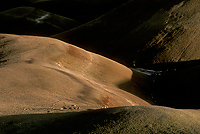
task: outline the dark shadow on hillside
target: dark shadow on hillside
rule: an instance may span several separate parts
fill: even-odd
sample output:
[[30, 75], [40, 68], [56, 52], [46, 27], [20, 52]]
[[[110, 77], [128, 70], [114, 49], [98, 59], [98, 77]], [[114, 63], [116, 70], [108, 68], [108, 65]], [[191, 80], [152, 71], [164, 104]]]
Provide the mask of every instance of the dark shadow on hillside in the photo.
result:
[[151, 91], [153, 87], [153, 82], [154, 78], [153, 76], [149, 76], [136, 71], [132, 69], [132, 77], [130, 81], [128, 81], [118, 84], [118, 87], [123, 90], [133, 94], [150, 103], [151, 104], [156, 104], [153, 98], [152, 99]]
[[67, 113], [61, 113], [43, 114], [39, 114], [21, 115], [17, 115], [0, 117], [0, 134], [12, 134], [16, 133], [25, 134], [29, 133], [30, 134], [44, 134], [49, 133], [47, 134], [53, 133], [57, 134], [66, 133], [70, 134], [75, 133], [86, 133], [90, 130], [95, 129], [95, 125], [104, 123], [104, 119], [112, 119], [111, 115], [104, 115], [104, 112], [97, 114], [100, 116], [95, 116], [95, 112], [69, 112]]
[[29, 6], [37, 8], [44, 10], [67, 17], [74, 19], [83, 23], [90, 21], [109, 11], [118, 6], [128, 1], [129, 0], [109, 0], [105, 1], [99, 0], [92, 1], [84, 0], [20, 0], [16, 1], [12, 0], [3, 0], [1, 1], [0, 2], [0, 11], [8, 10], [9, 9], [24, 6]]
[[[68, 134], [81, 133], [85, 133], [92, 132], [97, 129], [102, 126], [107, 126], [111, 124], [112, 123], [117, 123], [117, 121], [123, 113], [124, 112], [123, 108], [117, 108], [123, 110], [119, 110], [115, 113], [113, 112], [117, 110], [114, 108], [110, 108], [108, 109], [91, 110], [79, 112], [54, 113], [42, 114], [15, 115], [7, 116], [0, 117], [0, 134], [12, 134], [16, 133], [23, 134], [48, 134], [52, 133], [59, 134], [67, 133]], [[103, 131], [106, 132], [106, 130]]]
[[[200, 88], [199, 90], [200, 84], [199, 85], [200, 79], [200, 60], [192, 60], [192, 61], [165, 63], [160, 64], [148, 65], [147, 68], [150, 69], [161, 70], [159, 75], [153, 74], [149, 76], [145, 74], [136, 71], [137, 69], [133, 70], [132, 69], [133, 73], [131, 81], [124, 82], [119, 84], [119, 88], [120, 88], [133, 94], [149, 102], [149, 103], [164, 106], [176, 108], [191, 109], [199, 109], [200, 107], [200, 103], [199, 99], [200, 95]], [[143, 69], [146, 70], [148, 69]]]
[[[150, 84], [146, 83], [143, 79], [138, 83], [142, 83], [142, 85], [146, 85], [150, 87], [147, 88], [142, 86], [140, 90], [143, 92], [148, 92], [149, 97], [154, 99], [153, 100], [157, 103], [155, 104], [165, 106], [176, 108], [191, 109], [199, 109], [200, 107], [199, 95], [200, 93], [199, 86], [200, 86], [199, 82], [200, 78], [200, 60], [190, 60], [192, 61], [177, 62], [165, 63], [155, 64], [144, 66], [149, 69], [160, 70], [162, 71], [161, 75], [154, 77], [153, 76], [153, 80], [152, 84]], [[132, 84], [136, 82], [132, 80]]]
[[199, 85], [200, 75], [200, 65], [198, 59], [197, 61], [185, 62], [170, 64], [170, 67], [176, 67], [178, 68], [174, 70], [169, 69], [162, 74], [156, 81], [154, 85], [154, 87], [152, 91], [159, 105], [162, 105], [177, 108], [186, 108], [199, 109], [200, 107], [200, 103], [199, 98], [200, 92], [199, 88], [200, 84]]

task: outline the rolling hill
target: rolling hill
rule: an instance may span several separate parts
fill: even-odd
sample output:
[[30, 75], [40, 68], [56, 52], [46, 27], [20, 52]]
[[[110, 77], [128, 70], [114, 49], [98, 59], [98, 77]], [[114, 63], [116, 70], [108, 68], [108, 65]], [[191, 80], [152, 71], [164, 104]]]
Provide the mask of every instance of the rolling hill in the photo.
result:
[[191, 0], [187, 1], [183, 0], [156, 0], [152, 1], [144, 0], [141, 1], [137, 0], [132, 0], [92, 21], [81, 26], [59, 34], [52, 37], [54, 37], [89, 50], [103, 55], [128, 66], [133, 66], [133, 63], [140, 67], [144, 67], [151, 64], [175, 62], [183, 61], [198, 60], [199, 58], [199, 31], [199, 17], [198, 15], [200, 2], [196, 0]]

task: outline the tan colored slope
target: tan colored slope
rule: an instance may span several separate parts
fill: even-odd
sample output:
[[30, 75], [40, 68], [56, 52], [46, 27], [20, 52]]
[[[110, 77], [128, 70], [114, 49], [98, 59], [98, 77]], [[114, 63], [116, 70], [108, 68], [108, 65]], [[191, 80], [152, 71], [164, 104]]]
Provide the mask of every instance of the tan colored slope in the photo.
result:
[[36, 133], [41, 134], [58, 133], [56, 134], [69, 133], [69, 134], [76, 133], [92, 133], [99, 134], [106, 133], [135, 134], [165, 133], [170, 134], [184, 134], [188, 133], [192, 134], [196, 134], [200, 133], [200, 110], [182, 110], [169, 108], [165, 107], [155, 106], [134, 106], [132, 107], [123, 107], [104, 109], [92, 111], [80, 112], [57, 114], [23, 115], [11, 116], [0, 117], [2, 123], [0, 124], [1, 134], [12, 133], [18, 132], [22, 134], [24, 133], [34, 134]]
[[[40, 111], [40, 110], [49, 108], [52, 113], [53, 108], [60, 108], [63, 106], [78, 105], [84, 108], [101, 108], [104, 104], [110, 107], [117, 106], [149, 105], [148, 103], [133, 95], [118, 88], [118, 84], [131, 80], [132, 71], [128, 68], [118, 63], [96, 54], [88, 52], [80, 48], [58, 40], [45, 37], [11, 35], [5, 34], [0, 34], [0, 45], [1, 49], [0, 54], [0, 63], [1, 61], [0, 70], [0, 110], [0, 114], [13, 114]], [[23, 109], [32, 109], [32, 111], [23, 111]]]
[[162, 63], [195, 60], [200, 59], [199, 46], [200, 41], [199, 38], [200, 35], [199, 30], [200, 25], [199, 20], [200, 2], [197, 0], [155, 0], [151, 1], [147, 0], [139, 1], [141, 0], [132, 0], [94, 20], [86, 24], [76, 28], [54, 36], [54, 37], [76, 45], [89, 50], [99, 53], [126, 65], [131, 66], [133, 62], [137, 65], [143, 67], [147, 64]]

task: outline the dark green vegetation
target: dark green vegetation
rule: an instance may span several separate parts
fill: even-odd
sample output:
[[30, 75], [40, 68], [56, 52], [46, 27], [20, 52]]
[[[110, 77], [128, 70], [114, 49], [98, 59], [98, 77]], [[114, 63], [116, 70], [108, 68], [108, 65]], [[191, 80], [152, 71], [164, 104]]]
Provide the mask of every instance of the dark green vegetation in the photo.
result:
[[119, 133], [124, 134], [133, 133], [137, 134], [144, 133], [200, 133], [199, 124], [200, 119], [199, 112], [195, 111], [179, 110], [163, 107], [153, 106], [137, 106], [133, 107], [125, 107], [113, 108], [97, 110], [86, 111], [86, 112], [51, 114], [25, 115], [19, 115], [0, 117], [1, 122], [0, 125], [0, 133], [4, 134], [5, 133], [35, 134], [35, 133], [39, 134], [60, 133], [58, 134], [65, 133], [69, 134], [76, 133], [83, 133], [81, 134], [90, 133], [96, 133], [100, 134], [105, 133]]

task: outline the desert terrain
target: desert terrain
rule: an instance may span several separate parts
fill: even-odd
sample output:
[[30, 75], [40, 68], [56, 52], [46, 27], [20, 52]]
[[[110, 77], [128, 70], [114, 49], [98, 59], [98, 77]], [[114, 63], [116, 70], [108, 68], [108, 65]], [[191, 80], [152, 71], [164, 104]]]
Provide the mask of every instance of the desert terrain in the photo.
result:
[[200, 133], [200, 104], [199, 100], [200, 56], [199, 31], [200, 19], [199, 15], [200, 9], [200, 0], [109, 0], [105, 1], [99, 0], [22, 0], [16, 1], [8, 0], [0, 2], [0, 100], [0, 134], [43, 134], [47, 133], [70, 134], [79, 133], [83, 134], [90, 133], [96, 134], [109, 133], [117, 133], [124, 134], [133, 133], [137, 134], [172, 133]]

